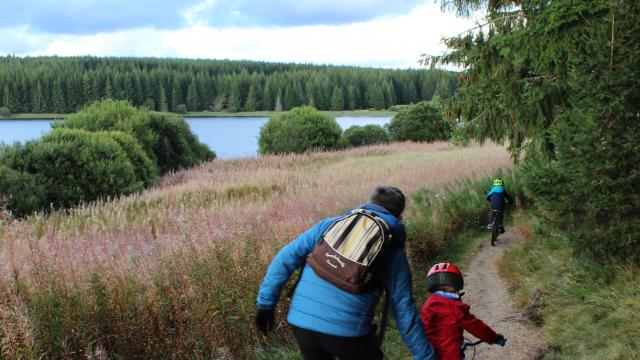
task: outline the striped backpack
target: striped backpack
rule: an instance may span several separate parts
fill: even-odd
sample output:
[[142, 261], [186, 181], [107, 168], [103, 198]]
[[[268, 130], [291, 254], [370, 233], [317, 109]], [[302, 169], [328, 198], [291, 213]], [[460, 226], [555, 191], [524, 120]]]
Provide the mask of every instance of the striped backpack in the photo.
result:
[[376, 283], [375, 274], [382, 265], [381, 256], [391, 242], [391, 235], [388, 224], [379, 216], [364, 209], [356, 209], [346, 216], [334, 222], [323, 235], [318, 244], [308, 257], [307, 261], [317, 275], [341, 289], [351, 293], [362, 293], [372, 291]]

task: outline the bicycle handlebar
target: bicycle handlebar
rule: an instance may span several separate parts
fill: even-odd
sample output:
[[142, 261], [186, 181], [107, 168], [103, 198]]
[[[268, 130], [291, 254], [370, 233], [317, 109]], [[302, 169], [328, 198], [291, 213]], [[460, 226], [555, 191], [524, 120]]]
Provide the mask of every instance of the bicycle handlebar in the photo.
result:
[[468, 341], [470, 340], [465, 340], [464, 343], [465, 346], [474, 346], [478, 345], [483, 342], [482, 340], [478, 340], [474, 342]]

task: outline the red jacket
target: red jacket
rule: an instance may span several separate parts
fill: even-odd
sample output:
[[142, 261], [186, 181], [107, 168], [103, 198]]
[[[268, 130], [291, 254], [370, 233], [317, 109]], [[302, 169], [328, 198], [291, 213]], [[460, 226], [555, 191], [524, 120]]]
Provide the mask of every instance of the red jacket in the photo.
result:
[[429, 340], [436, 350], [439, 360], [458, 360], [462, 359], [460, 349], [464, 340], [463, 335], [463, 329], [485, 342], [492, 344], [497, 340], [497, 336], [496, 332], [483, 322], [470, 313], [470, 307], [459, 300], [447, 298], [437, 294], [431, 294], [421, 309], [421, 319]]

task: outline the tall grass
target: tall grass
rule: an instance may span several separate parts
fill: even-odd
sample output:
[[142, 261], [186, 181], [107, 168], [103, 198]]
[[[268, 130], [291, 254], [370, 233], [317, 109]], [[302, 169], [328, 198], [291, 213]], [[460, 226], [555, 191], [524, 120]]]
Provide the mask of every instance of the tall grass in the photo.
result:
[[406, 223], [408, 235], [412, 240], [409, 245], [410, 257], [414, 260], [433, 260], [445, 252], [450, 255], [452, 248], [462, 244], [457, 244], [461, 235], [469, 236], [486, 229], [489, 218], [489, 207], [485, 197], [491, 186], [493, 177], [501, 177], [505, 182], [505, 187], [516, 203], [512, 206], [508, 206], [505, 210], [510, 212], [517, 207], [521, 207], [529, 201], [524, 194], [523, 189], [516, 173], [500, 168], [492, 174], [460, 179], [447, 184], [440, 188], [432, 188], [428, 187], [420, 188], [414, 195], [414, 205], [408, 210], [409, 215]]
[[[411, 198], [423, 187], [440, 191], [448, 184], [462, 178], [481, 178], [509, 165], [509, 155], [501, 148], [491, 146], [456, 148], [445, 143], [425, 144], [403, 143], [368, 147], [339, 152], [240, 159], [210, 162], [194, 169], [164, 176], [156, 187], [138, 195], [84, 205], [72, 210], [16, 221], [3, 216], [0, 226], [0, 343], [3, 356], [9, 359], [51, 357], [84, 358], [251, 358], [262, 344], [252, 325], [257, 288], [269, 262], [280, 248], [323, 217], [335, 215], [365, 200], [374, 185], [387, 184], [398, 186]], [[290, 340], [284, 318], [287, 306], [278, 306], [279, 326], [275, 333], [285, 342]], [[419, 223], [424, 215], [410, 205], [407, 222]]]
[[577, 258], [572, 248], [571, 241], [546, 227], [535, 224], [529, 217], [524, 218], [529, 222], [521, 221], [522, 233], [529, 238], [528, 242], [508, 252], [500, 265], [500, 271], [504, 277], [511, 280], [516, 300], [525, 310], [530, 319], [542, 326], [550, 347], [544, 359], [640, 359], [640, 272], [637, 266], [624, 264], [612, 260], [604, 265], [588, 258]]

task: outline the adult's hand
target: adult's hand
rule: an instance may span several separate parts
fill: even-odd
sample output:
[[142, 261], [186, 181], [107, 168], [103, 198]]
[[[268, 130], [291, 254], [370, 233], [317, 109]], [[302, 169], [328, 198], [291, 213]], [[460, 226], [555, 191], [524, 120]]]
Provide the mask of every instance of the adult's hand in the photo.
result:
[[274, 312], [273, 309], [258, 309], [255, 319], [256, 328], [266, 336], [268, 332], [272, 330], [275, 322]]

